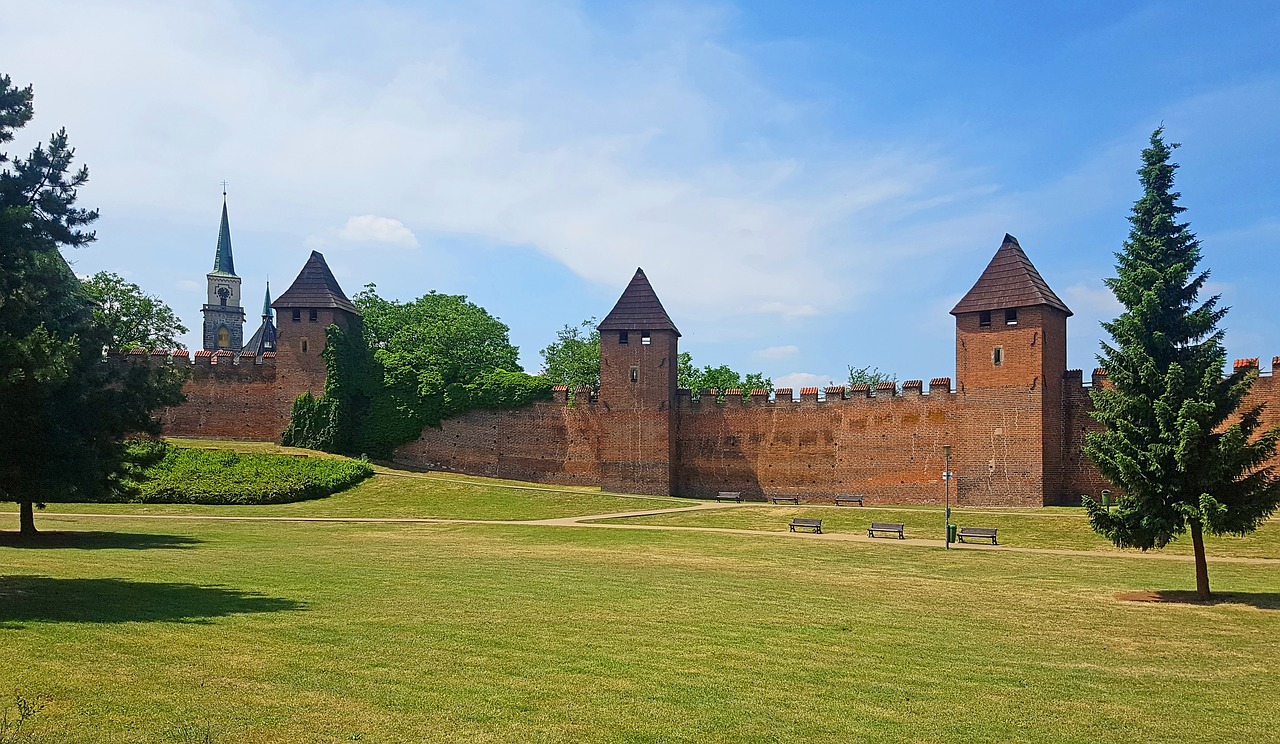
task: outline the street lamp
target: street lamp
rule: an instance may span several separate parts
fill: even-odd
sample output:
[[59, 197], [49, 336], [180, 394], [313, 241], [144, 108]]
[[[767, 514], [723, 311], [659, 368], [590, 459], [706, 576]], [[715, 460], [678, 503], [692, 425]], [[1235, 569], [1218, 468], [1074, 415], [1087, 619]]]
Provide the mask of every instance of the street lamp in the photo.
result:
[[943, 474], [945, 499], [944, 524], [944, 541], [945, 549], [949, 550], [951, 540], [950, 531], [950, 523], [949, 488], [950, 482], [953, 476], [951, 469], [951, 445], [943, 445], [945, 468]]

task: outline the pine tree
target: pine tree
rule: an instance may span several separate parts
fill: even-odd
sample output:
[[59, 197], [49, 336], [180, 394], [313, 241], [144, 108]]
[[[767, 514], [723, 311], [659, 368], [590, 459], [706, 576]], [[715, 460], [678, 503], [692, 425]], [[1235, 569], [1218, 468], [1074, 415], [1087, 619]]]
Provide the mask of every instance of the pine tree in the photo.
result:
[[1239, 369], [1223, 377], [1226, 355], [1218, 325], [1229, 309], [1219, 306], [1220, 296], [1198, 301], [1210, 272], [1196, 270], [1201, 258], [1199, 241], [1177, 217], [1186, 210], [1177, 204], [1181, 194], [1172, 191], [1177, 164], [1169, 162], [1174, 146], [1164, 143], [1162, 127], [1153, 133], [1138, 174], [1145, 193], [1133, 206], [1130, 235], [1117, 256], [1116, 276], [1105, 281], [1125, 311], [1103, 326], [1114, 341], [1103, 344], [1099, 360], [1113, 385], [1093, 388], [1094, 416], [1107, 430], [1088, 435], [1085, 451], [1106, 477], [1123, 492], [1111, 510], [1086, 497], [1085, 503], [1093, 528], [1121, 547], [1158, 550], [1189, 530], [1194, 545], [1197, 593], [1203, 601], [1210, 598], [1203, 534], [1243, 534], [1253, 531], [1280, 505], [1280, 483], [1268, 462], [1275, 452], [1280, 430], [1260, 431], [1261, 406], [1240, 407], [1258, 373], [1255, 369]]
[[[95, 235], [82, 229], [96, 219], [98, 212], [75, 207], [78, 188], [88, 180], [87, 169], [71, 170], [74, 153], [63, 130], [58, 132], [24, 159], [0, 154], [0, 444], [0, 500], [19, 502], [22, 534], [35, 535], [32, 505], [47, 501], [91, 501], [111, 498], [123, 458], [122, 438], [128, 433], [154, 431], [153, 409], [180, 401], [181, 375], [172, 368], [153, 368], [146, 364], [123, 367], [103, 363], [103, 349], [110, 341], [110, 331], [94, 321], [92, 301], [58, 249], [91, 243]], [[0, 144], [7, 143], [32, 116], [32, 88], [14, 88], [9, 77], [0, 74]]]

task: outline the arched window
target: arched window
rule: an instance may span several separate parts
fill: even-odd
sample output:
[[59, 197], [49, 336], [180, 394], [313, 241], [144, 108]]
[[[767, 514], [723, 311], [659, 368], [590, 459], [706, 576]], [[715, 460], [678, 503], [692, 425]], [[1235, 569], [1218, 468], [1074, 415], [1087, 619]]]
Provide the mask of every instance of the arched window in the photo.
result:
[[221, 349], [230, 347], [230, 341], [229, 331], [224, 325], [217, 330], [217, 347]]

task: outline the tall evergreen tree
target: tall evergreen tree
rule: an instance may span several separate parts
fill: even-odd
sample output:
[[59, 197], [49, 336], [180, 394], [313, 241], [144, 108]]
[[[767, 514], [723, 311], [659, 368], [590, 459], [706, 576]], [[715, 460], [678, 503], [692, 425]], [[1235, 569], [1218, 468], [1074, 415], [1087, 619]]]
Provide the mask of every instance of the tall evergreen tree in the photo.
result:
[[[104, 364], [102, 354], [111, 332], [94, 321], [92, 301], [59, 251], [62, 246], [81, 246], [94, 240], [94, 234], [83, 229], [97, 218], [97, 212], [76, 207], [77, 189], [88, 180], [87, 168], [72, 171], [73, 155], [64, 130], [54, 134], [46, 145], [38, 144], [27, 158], [10, 158], [0, 151], [0, 437], [4, 450], [0, 462], [0, 500], [19, 502], [22, 534], [34, 534], [33, 504], [48, 501], [92, 501], [110, 498], [124, 457], [121, 440], [126, 433], [152, 431], [157, 427], [150, 414], [156, 407], [180, 401], [181, 375], [172, 368], [153, 368], [146, 364], [124, 366]], [[6, 143], [32, 118], [32, 87], [16, 88], [8, 76], [0, 75], [0, 144]]]
[[1197, 593], [1206, 601], [1210, 595], [1203, 534], [1244, 534], [1255, 530], [1280, 505], [1280, 483], [1268, 462], [1275, 452], [1280, 429], [1260, 431], [1261, 406], [1240, 407], [1258, 372], [1242, 368], [1223, 377], [1226, 355], [1218, 325], [1227, 312], [1216, 295], [1202, 302], [1198, 299], [1210, 272], [1196, 270], [1201, 258], [1199, 241], [1177, 217], [1186, 210], [1177, 204], [1181, 194], [1172, 190], [1177, 165], [1169, 161], [1175, 145], [1165, 144], [1162, 127], [1153, 133], [1138, 174], [1145, 193], [1133, 206], [1130, 234], [1117, 258], [1116, 276], [1105, 281], [1125, 310], [1118, 318], [1102, 325], [1112, 338], [1098, 357], [1113, 385], [1093, 388], [1094, 417], [1107, 429], [1087, 436], [1086, 451], [1104, 475], [1123, 492], [1111, 510], [1086, 497], [1085, 504], [1094, 530], [1110, 538], [1116, 546], [1156, 550], [1189, 530], [1194, 545]]

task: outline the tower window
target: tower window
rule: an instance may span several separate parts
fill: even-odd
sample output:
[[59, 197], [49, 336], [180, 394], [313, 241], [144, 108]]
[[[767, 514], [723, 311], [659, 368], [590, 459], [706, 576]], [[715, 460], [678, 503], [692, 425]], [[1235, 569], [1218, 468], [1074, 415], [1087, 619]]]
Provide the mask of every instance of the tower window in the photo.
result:
[[627, 345], [629, 340], [627, 331], [620, 331], [619, 336], [619, 345]]
[[646, 332], [642, 332], [641, 341], [642, 345], [650, 345], [651, 341], [651, 337], [649, 332], [645, 331]]
[[981, 311], [979, 314], [979, 327], [990, 327], [992, 323], [991, 311]]
[[318, 321], [318, 311], [315, 309], [309, 309], [309, 321], [314, 322]]
[[217, 347], [221, 349], [228, 348], [230, 347], [230, 343], [229, 330], [224, 326], [218, 328], [217, 335]]
[[639, 375], [639, 366], [630, 366], [630, 383], [638, 383]]
[[301, 309], [292, 309], [292, 322], [301, 322]]
[[992, 349], [992, 360], [993, 366], [1001, 366], [1003, 361], [1003, 348], [998, 346]]
[[301, 352], [305, 354], [308, 353], [309, 346], [308, 339], [304, 338], [301, 341]]
[[1004, 310], [1005, 324], [1008, 325], [1017, 325], [1018, 321], [1017, 312], [1016, 308]]
[[225, 296], [220, 296], [220, 306], [225, 307], [227, 306], [227, 297]]

